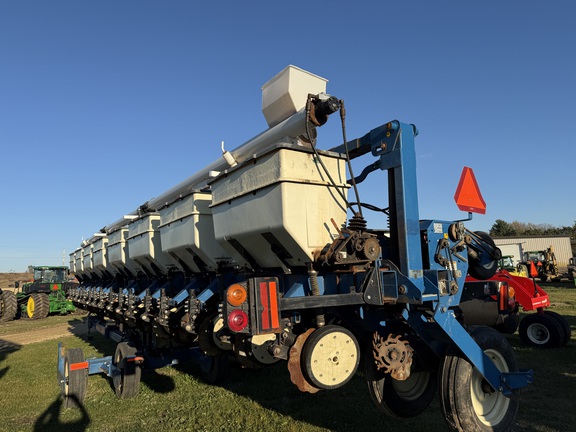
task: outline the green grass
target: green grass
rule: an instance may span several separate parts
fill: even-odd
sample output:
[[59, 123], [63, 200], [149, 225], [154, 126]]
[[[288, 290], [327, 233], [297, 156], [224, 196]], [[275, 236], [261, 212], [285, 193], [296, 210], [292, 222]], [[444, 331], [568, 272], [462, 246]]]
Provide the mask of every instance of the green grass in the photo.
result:
[[[144, 372], [140, 393], [135, 399], [121, 400], [116, 398], [108, 380], [102, 375], [90, 376], [84, 410], [62, 409], [56, 375], [57, 341], [48, 341], [21, 347], [13, 351], [0, 352], [0, 431], [239, 431], [282, 431], [297, 432], [320, 431], [447, 431], [437, 400], [433, 402], [426, 412], [413, 419], [401, 420], [385, 417], [373, 405], [361, 377], [357, 376], [348, 385], [333, 391], [323, 391], [313, 395], [300, 393], [290, 381], [285, 362], [271, 368], [253, 371], [232, 367], [227, 381], [220, 386], [205, 385], [200, 379], [197, 367], [192, 364]], [[535, 369], [535, 383], [522, 391], [517, 431], [536, 431], [541, 432], [576, 430], [576, 417], [573, 410], [573, 402], [576, 398], [576, 289], [571, 285], [562, 286], [544, 285], [552, 300], [552, 309], [569, 318], [574, 335], [567, 348], [544, 351], [523, 347], [517, 335], [508, 336], [514, 347], [521, 367]], [[81, 347], [88, 358], [112, 355], [115, 344], [96, 334], [91, 341], [72, 336], [61, 340], [67, 348]], [[73, 317], [54, 317], [47, 321], [54, 323], [60, 318], [77, 319]], [[29, 325], [24, 321], [13, 325]]]

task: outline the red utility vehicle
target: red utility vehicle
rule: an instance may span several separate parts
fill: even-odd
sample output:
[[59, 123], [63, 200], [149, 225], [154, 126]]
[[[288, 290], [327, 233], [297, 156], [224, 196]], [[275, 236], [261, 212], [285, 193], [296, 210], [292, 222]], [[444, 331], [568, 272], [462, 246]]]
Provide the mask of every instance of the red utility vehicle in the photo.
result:
[[[526, 345], [543, 348], [552, 348], [565, 346], [571, 338], [571, 328], [566, 319], [558, 313], [545, 309], [550, 306], [550, 301], [547, 293], [536, 283], [534, 278], [528, 278], [511, 275], [507, 270], [499, 270], [490, 279], [480, 280], [467, 276], [460, 304], [464, 325], [489, 325], [504, 333], [513, 333], [518, 330], [520, 338]], [[525, 311], [535, 311], [520, 320], [519, 312], [520, 306]]]

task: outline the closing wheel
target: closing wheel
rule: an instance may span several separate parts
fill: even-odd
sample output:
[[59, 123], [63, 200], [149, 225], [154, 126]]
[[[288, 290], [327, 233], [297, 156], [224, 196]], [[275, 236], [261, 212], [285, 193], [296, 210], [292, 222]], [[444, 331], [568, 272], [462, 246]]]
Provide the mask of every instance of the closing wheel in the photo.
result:
[[425, 410], [429, 405], [436, 395], [437, 383], [436, 373], [425, 371], [412, 371], [408, 379], [401, 381], [394, 379], [390, 375], [377, 370], [373, 357], [371, 348], [366, 354], [365, 367], [365, 374], [370, 396], [377, 407], [379, 409], [387, 415], [394, 417], [410, 418], [416, 416]]
[[4, 322], [13, 320], [16, 317], [18, 309], [16, 295], [11, 291], [3, 290], [0, 294], [0, 322]]
[[136, 360], [137, 349], [131, 344], [127, 342], [122, 342], [117, 345], [113, 360], [113, 365], [119, 369], [113, 375], [112, 380], [116, 395], [121, 398], [130, 398], [136, 396], [139, 391], [141, 376], [141, 368]]
[[82, 406], [86, 392], [88, 380], [88, 369], [85, 367], [79, 369], [76, 365], [85, 361], [84, 355], [82, 349], [78, 348], [72, 348], [65, 351], [64, 356], [64, 375], [61, 382], [61, 395], [64, 408], [79, 408]]
[[50, 307], [50, 303], [48, 295], [44, 293], [34, 293], [30, 295], [27, 304], [27, 314], [30, 319], [43, 319], [48, 316]]
[[214, 384], [223, 381], [226, 377], [228, 371], [229, 359], [228, 354], [218, 354], [216, 355], [203, 355], [202, 359], [199, 361], [201, 378], [206, 382], [210, 384]]
[[[457, 349], [449, 350], [440, 367], [439, 391], [441, 408], [447, 422], [451, 429], [459, 431], [509, 431], [514, 424], [518, 409], [518, 401], [504, 396], [501, 392], [493, 390], [478, 370], [474, 368]], [[471, 336], [501, 372], [517, 372], [517, 365], [513, 349], [504, 336], [492, 328], [481, 326], [472, 326], [469, 330]]]
[[545, 310], [543, 313], [555, 319], [560, 325], [563, 331], [563, 339], [560, 346], [566, 346], [569, 341], [570, 341], [571, 337], [571, 328], [568, 322], [565, 317], [556, 312], [548, 310]]
[[564, 331], [560, 323], [553, 317], [548, 314], [533, 313], [522, 318], [519, 327], [519, 336], [523, 343], [529, 346], [540, 348], [555, 348], [560, 347], [564, 339]]
[[316, 330], [308, 337], [302, 349], [301, 365], [303, 373], [310, 383], [319, 389], [334, 389], [342, 386], [352, 378], [358, 367], [360, 356], [360, 350], [358, 342], [354, 335], [346, 328], [335, 325], [327, 325]]

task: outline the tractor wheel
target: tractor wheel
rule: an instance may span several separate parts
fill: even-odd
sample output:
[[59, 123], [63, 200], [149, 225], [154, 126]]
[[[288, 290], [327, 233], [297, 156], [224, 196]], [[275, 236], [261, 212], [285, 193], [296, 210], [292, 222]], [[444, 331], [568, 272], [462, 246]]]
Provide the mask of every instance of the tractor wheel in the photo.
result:
[[113, 365], [119, 369], [113, 375], [113, 385], [117, 396], [124, 399], [133, 397], [137, 395], [139, 391], [141, 376], [141, 368], [134, 358], [137, 353], [137, 349], [131, 344], [127, 342], [122, 342], [117, 345], [113, 359]]
[[34, 293], [30, 295], [27, 304], [27, 314], [30, 319], [43, 319], [48, 316], [50, 307], [50, 303], [48, 295], [43, 293]]
[[218, 354], [213, 356], [205, 355], [203, 357], [199, 362], [200, 368], [200, 376], [207, 384], [214, 384], [223, 381], [227, 375], [229, 362], [229, 358], [227, 354]]
[[75, 369], [73, 365], [84, 362], [85, 358], [81, 348], [77, 348], [67, 349], [64, 355], [64, 374], [63, 381], [61, 384], [61, 396], [63, 400], [63, 404], [64, 408], [78, 408], [82, 407], [86, 392], [88, 380], [88, 368]]
[[560, 325], [563, 331], [564, 335], [563, 340], [560, 346], [566, 346], [569, 341], [570, 341], [571, 337], [571, 329], [570, 325], [564, 316], [561, 315], [556, 312], [548, 310], [545, 310], [543, 313], [550, 316], [556, 320]]
[[561, 346], [564, 339], [564, 331], [561, 325], [558, 321], [548, 314], [533, 313], [524, 317], [521, 321], [519, 327], [519, 336], [523, 343], [529, 346], [540, 348], [556, 348]]
[[[515, 422], [519, 404], [517, 400], [509, 398], [491, 388], [478, 370], [474, 368], [460, 352], [454, 349], [449, 351], [440, 367], [440, 401], [443, 414], [450, 428], [459, 431], [465, 430], [474, 431], [507, 431], [511, 429]], [[513, 349], [504, 336], [492, 328], [481, 326], [474, 326], [469, 329], [471, 336], [501, 372], [517, 372], [517, 364]]]
[[12, 291], [7, 291], [3, 290], [0, 295], [0, 322], [4, 322], [13, 320], [16, 316], [18, 307], [16, 296]]
[[436, 395], [437, 385], [436, 373], [425, 371], [414, 371], [410, 374], [409, 378], [403, 381], [396, 380], [389, 375], [378, 371], [374, 365], [374, 361], [369, 361], [372, 356], [372, 350], [369, 350], [366, 357], [369, 359], [365, 361], [365, 375], [369, 391], [371, 398], [379, 410], [388, 416], [406, 418], [415, 417], [427, 408]]

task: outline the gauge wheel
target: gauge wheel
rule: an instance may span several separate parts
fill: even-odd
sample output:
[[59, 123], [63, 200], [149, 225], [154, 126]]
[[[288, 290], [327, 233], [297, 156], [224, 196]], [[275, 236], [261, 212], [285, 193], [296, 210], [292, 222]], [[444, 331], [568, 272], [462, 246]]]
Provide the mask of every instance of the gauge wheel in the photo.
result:
[[64, 375], [61, 380], [61, 395], [64, 408], [78, 408], [82, 407], [85, 397], [88, 379], [88, 371], [87, 367], [78, 368], [77, 364], [85, 362], [85, 358], [82, 349], [78, 348], [72, 348], [66, 350], [64, 354]]
[[346, 328], [336, 325], [327, 325], [316, 330], [309, 336], [304, 345], [302, 351], [301, 365], [303, 374], [313, 386], [322, 389], [333, 389], [341, 387], [353, 377], [358, 367], [360, 356], [359, 344], [355, 336]]
[[139, 391], [141, 376], [141, 367], [135, 360], [137, 352], [136, 347], [127, 342], [122, 342], [117, 345], [113, 359], [113, 364], [117, 369], [113, 374], [112, 380], [116, 395], [120, 398], [124, 399], [133, 397], [137, 395]]
[[[478, 370], [472, 366], [464, 356], [456, 349], [449, 350], [439, 368], [439, 392], [441, 408], [446, 421], [451, 429], [457, 431], [465, 430], [486, 432], [491, 431], [506, 431], [511, 429], [515, 423], [519, 405], [518, 400], [504, 396], [501, 392], [492, 389]], [[501, 372], [517, 372], [517, 363], [513, 349], [504, 336], [494, 329], [484, 326], [472, 326], [469, 330], [471, 336]]]
[[227, 377], [229, 362], [229, 356], [226, 354], [219, 354], [215, 355], [203, 355], [199, 362], [200, 368], [200, 376], [207, 384], [214, 384], [222, 381]]

